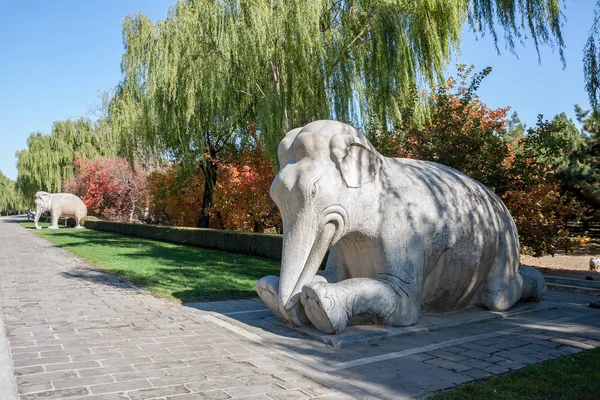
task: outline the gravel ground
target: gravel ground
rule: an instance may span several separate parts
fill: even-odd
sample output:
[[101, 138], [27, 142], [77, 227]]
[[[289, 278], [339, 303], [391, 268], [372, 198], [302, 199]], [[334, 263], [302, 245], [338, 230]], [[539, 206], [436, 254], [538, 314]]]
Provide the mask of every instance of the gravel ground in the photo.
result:
[[589, 262], [591, 257], [600, 257], [600, 252], [596, 254], [594, 251], [577, 252], [579, 254], [557, 254], [553, 256], [545, 256], [538, 258], [526, 255], [521, 255], [521, 264], [536, 267], [545, 275], [550, 275], [567, 277], [571, 278], [586, 279], [586, 277], [590, 277], [596, 280], [600, 281], [600, 271], [589, 271]]

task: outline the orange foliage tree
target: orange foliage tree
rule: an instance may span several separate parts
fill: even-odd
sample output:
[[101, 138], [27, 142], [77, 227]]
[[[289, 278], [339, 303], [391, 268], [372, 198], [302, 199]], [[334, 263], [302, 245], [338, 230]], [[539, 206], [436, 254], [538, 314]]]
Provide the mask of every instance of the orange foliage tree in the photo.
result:
[[[271, 231], [272, 232], [281, 231], [281, 220], [278, 209], [269, 196], [269, 188], [275, 174], [269, 158], [263, 154], [255, 136], [251, 135], [252, 141], [228, 156], [224, 157], [225, 161], [213, 161], [217, 165], [218, 177], [215, 189], [213, 206], [210, 212], [210, 228], [259, 232]], [[203, 176], [186, 174], [176, 165], [172, 165], [152, 172], [148, 178], [150, 198], [150, 215], [153, 223], [177, 226], [195, 226], [200, 214], [200, 209], [204, 188]]]
[[156, 224], [175, 226], [186, 226], [195, 227], [200, 215], [203, 191], [204, 191], [204, 179], [202, 175], [198, 174], [193, 175], [184, 173], [177, 164], [173, 164], [164, 168], [156, 170], [149, 174], [148, 179], [148, 186], [149, 196], [151, 200], [149, 209], [150, 221]]
[[63, 191], [75, 194], [80, 197], [88, 209], [88, 214], [113, 221], [122, 221], [135, 222], [143, 219], [146, 212], [147, 202], [146, 179], [145, 173], [139, 165], [135, 165], [133, 169], [125, 159], [121, 158], [110, 159], [101, 157], [93, 159], [78, 158], [74, 163], [74, 177], [63, 183]]
[[215, 195], [215, 203], [211, 211], [211, 224], [218, 228], [232, 230], [239, 230], [257, 232], [263, 232], [267, 230], [281, 232], [281, 218], [277, 207], [270, 197], [269, 189], [275, 175], [274, 170], [269, 158], [265, 156], [261, 150], [260, 145], [255, 141], [251, 147], [245, 149], [236, 157], [230, 156], [230, 162], [219, 164], [219, 179], [216, 186]]

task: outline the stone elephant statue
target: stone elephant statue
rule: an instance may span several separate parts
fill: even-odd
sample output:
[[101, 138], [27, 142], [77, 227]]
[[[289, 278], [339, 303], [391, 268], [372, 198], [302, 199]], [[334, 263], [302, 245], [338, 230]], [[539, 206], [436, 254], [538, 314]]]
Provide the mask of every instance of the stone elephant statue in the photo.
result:
[[58, 229], [58, 222], [60, 217], [73, 218], [77, 221], [75, 228], [83, 228], [80, 224], [81, 219], [87, 215], [87, 208], [81, 199], [75, 195], [68, 193], [59, 193], [53, 194], [42, 191], [38, 191], [35, 195], [36, 212], [34, 222], [36, 229], [41, 229], [38, 222], [42, 214], [48, 210], [51, 214], [51, 224], [48, 229]]
[[[422, 310], [453, 310], [475, 305], [498, 311], [507, 310], [521, 299], [539, 301], [546, 292], [545, 282], [538, 270], [519, 265], [519, 241], [515, 224], [503, 202], [486, 186], [458, 171], [438, 163], [400, 158], [386, 158], [379, 154], [366, 138], [351, 126], [336, 121], [317, 121], [288, 132], [278, 148], [280, 169], [271, 186], [269, 193], [280, 209], [283, 220], [283, 250], [280, 276], [267, 276], [257, 282], [257, 292], [266, 305], [278, 316], [297, 326], [311, 323], [322, 332], [341, 333], [349, 323], [367, 317], [379, 323], [395, 326], [413, 325]], [[325, 270], [318, 270], [329, 249]]]

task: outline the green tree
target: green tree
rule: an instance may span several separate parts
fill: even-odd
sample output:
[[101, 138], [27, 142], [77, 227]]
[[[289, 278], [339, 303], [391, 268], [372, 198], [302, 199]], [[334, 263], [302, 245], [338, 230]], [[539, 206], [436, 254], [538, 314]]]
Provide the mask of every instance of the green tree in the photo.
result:
[[16, 189], [16, 183], [7, 177], [0, 171], [0, 213], [11, 213], [16, 211], [23, 210], [27, 207], [27, 203], [20, 192]]
[[511, 114], [511, 115], [507, 122], [505, 140], [509, 143], [514, 147], [516, 146], [521, 139], [523, 139], [527, 127], [520, 119], [516, 111]]
[[585, 88], [588, 94], [591, 105], [594, 110], [598, 110], [600, 103], [600, 16], [599, 12], [600, 8], [600, 0], [596, 0], [595, 13], [595, 17], [590, 32], [589, 36], [584, 48], [583, 66], [585, 83]]
[[131, 148], [150, 147], [153, 153], [169, 156], [191, 172], [202, 171], [206, 184], [198, 226], [207, 226], [217, 174], [217, 162], [223, 149], [248, 133], [248, 124], [255, 127], [263, 146], [273, 154], [277, 144], [287, 130], [315, 119], [332, 118], [360, 125], [362, 121], [378, 120], [383, 127], [398, 126], [408, 116], [418, 118], [422, 115], [415, 93], [425, 85], [432, 86], [443, 80], [443, 72], [453, 50], [458, 48], [462, 31], [467, 23], [478, 34], [491, 34], [498, 43], [498, 29], [502, 30], [509, 49], [527, 32], [537, 47], [541, 44], [556, 44], [562, 56], [560, 0], [429, 0], [425, 1], [353, 0], [312, 0], [296, 1], [274, 0], [190, 0], [171, 7], [166, 20], [152, 23], [143, 13], [125, 18], [123, 33], [125, 48], [122, 64], [123, 76], [111, 108], [111, 122]]
[[559, 172], [560, 177], [564, 188], [574, 194], [577, 199], [583, 204], [584, 210], [584, 223], [587, 224], [591, 219], [600, 218], [600, 114], [596, 111], [587, 111], [576, 105], [575, 109], [578, 121], [583, 125], [582, 133], [580, 139], [582, 144], [573, 151], [569, 164], [562, 168]]
[[78, 158], [93, 158], [99, 156], [115, 157], [118, 146], [118, 142], [115, 138], [111, 129], [106, 126], [104, 120], [93, 124], [88, 118], [80, 118], [75, 120], [58, 121], [54, 123], [50, 134], [32, 133], [27, 140], [27, 148], [16, 153], [18, 174], [17, 186], [27, 199], [32, 198], [35, 192], [41, 190], [52, 192], [59, 192], [63, 181], [73, 178], [73, 163]]
[[542, 115], [538, 115], [538, 121], [536, 128], [527, 130], [527, 143], [539, 163], [547, 165], [550, 169], [556, 173], [569, 168], [572, 157], [574, 153], [580, 151], [584, 143], [579, 131], [572, 120], [571, 121], [564, 112], [557, 115], [550, 121], [544, 121]]

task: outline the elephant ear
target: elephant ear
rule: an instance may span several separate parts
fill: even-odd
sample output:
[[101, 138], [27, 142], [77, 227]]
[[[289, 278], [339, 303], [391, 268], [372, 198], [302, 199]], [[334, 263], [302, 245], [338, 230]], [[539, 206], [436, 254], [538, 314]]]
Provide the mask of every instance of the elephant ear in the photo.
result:
[[340, 172], [342, 178], [348, 187], [357, 188], [365, 184], [374, 180], [382, 165], [382, 157], [363, 135], [351, 135], [343, 133], [332, 135], [330, 142], [330, 148], [331, 158]]
[[51, 201], [50, 203], [51, 198], [50, 194], [46, 192], [45, 192], [40, 195], [41, 200], [44, 202], [44, 203], [46, 207], [50, 207], [51, 205]]
[[294, 141], [302, 129], [301, 127], [289, 131], [282, 140], [279, 145], [278, 150], [278, 157], [280, 168], [281, 168], [289, 162], [290, 158], [291, 147]]
[[47, 201], [49, 197], [49, 193], [48, 193], [44, 191], [39, 191], [37, 192], [36, 192], [34, 197], [37, 199], [40, 199], [44, 201]]

